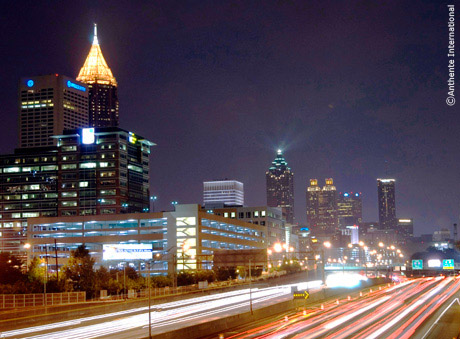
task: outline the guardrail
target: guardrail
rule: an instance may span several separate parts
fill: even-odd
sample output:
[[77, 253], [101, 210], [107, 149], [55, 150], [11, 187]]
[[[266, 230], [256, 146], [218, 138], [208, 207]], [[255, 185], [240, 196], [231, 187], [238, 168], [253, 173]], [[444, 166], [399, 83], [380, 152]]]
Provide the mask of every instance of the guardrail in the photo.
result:
[[66, 293], [28, 294], [4, 294], [0, 295], [0, 309], [20, 308], [42, 306], [49, 306], [85, 302], [86, 300], [86, 292], [64, 292]]

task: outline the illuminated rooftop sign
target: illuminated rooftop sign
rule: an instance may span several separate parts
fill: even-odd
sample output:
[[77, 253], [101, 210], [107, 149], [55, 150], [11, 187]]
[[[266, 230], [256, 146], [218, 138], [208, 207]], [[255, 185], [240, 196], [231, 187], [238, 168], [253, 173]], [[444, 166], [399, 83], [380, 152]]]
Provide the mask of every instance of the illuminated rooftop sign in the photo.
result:
[[72, 82], [73, 81], [68, 80], [67, 83], [67, 87], [76, 89], [77, 90], [85, 92], [86, 90], [86, 88], [85, 87]]
[[28, 80], [26, 84], [27, 84], [28, 87], [33, 87], [34, 85], [34, 81], [30, 79], [31, 80]]
[[85, 144], [93, 144], [95, 141], [95, 132], [94, 128], [83, 128], [82, 131], [82, 143]]

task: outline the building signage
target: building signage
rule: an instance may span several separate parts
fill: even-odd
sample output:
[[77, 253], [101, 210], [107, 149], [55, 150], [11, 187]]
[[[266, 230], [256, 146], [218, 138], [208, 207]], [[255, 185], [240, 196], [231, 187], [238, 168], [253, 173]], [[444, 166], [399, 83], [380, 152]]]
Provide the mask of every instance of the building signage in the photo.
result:
[[442, 264], [443, 269], [448, 269], [453, 270], [455, 265], [454, 264], [454, 259], [444, 259], [442, 263]]
[[93, 144], [95, 141], [95, 129], [93, 128], [83, 128], [82, 131], [82, 143], [85, 144]]
[[27, 86], [29, 87], [33, 87], [34, 85], [34, 81], [30, 79], [30, 80], [27, 81]]
[[152, 244], [103, 244], [103, 260], [147, 260], [152, 259]]
[[86, 88], [85, 87], [72, 82], [69, 79], [67, 82], [67, 87], [76, 89], [77, 90], [85, 92], [86, 90]]
[[412, 260], [412, 269], [415, 270], [422, 270], [423, 268], [423, 260]]
[[293, 298], [296, 299], [304, 299], [304, 300], [308, 299], [309, 295], [310, 294], [306, 291], [302, 291], [304, 292], [293, 292]]

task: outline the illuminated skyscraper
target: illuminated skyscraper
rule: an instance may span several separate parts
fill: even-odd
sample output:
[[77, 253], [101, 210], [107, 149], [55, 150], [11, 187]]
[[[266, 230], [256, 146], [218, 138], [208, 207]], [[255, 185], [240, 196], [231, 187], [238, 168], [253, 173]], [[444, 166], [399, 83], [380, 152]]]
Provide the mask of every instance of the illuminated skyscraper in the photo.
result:
[[74, 79], [58, 74], [21, 78], [19, 84], [19, 148], [26, 148], [48, 146], [56, 145], [56, 140], [49, 138], [53, 135], [60, 134], [66, 129], [72, 129], [76, 128], [87, 127], [88, 123], [88, 90], [85, 84], [78, 82]]
[[287, 222], [292, 223], [294, 222], [294, 174], [289, 167], [283, 155], [281, 150], [278, 150], [276, 158], [272, 163], [272, 165], [266, 173], [267, 204], [270, 207], [281, 207]]
[[339, 223], [340, 228], [344, 228], [348, 226], [360, 225], [362, 220], [362, 200], [361, 193], [346, 192], [338, 194], [337, 207], [337, 212]]
[[326, 185], [320, 188], [316, 179], [311, 179], [309, 188], [307, 186], [307, 224], [314, 233], [325, 234], [325, 233], [334, 234], [338, 226], [337, 205], [337, 193], [336, 188], [333, 184], [333, 179], [328, 177], [325, 181]]
[[395, 229], [397, 225], [396, 213], [395, 198], [395, 179], [377, 179], [378, 189], [378, 196], [379, 218], [379, 227], [382, 229]]
[[119, 106], [117, 88], [117, 82], [106, 62], [103, 56], [97, 37], [97, 27], [95, 23], [94, 30], [94, 37], [92, 46], [84, 64], [78, 75], [77, 80], [87, 84], [89, 91], [89, 126], [94, 127], [114, 127], [119, 125]]

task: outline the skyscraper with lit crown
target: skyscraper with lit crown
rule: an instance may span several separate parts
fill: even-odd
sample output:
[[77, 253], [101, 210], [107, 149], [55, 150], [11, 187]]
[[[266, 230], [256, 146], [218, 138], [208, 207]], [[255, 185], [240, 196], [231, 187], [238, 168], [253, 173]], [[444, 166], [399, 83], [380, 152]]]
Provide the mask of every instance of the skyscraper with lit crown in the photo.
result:
[[281, 207], [287, 222], [292, 223], [294, 222], [294, 174], [289, 167], [282, 153], [282, 150], [278, 150], [276, 158], [272, 163], [272, 165], [266, 173], [267, 204], [270, 207]]
[[95, 23], [94, 28], [94, 37], [92, 46], [84, 64], [78, 75], [77, 80], [82, 82], [88, 85], [89, 97], [89, 126], [94, 127], [113, 127], [119, 125], [119, 105], [117, 89], [117, 82], [106, 62], [102, 54], [97, 35], [97, 26]]

